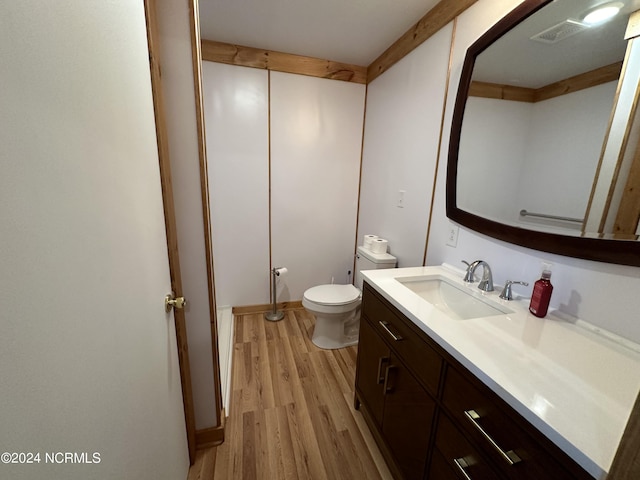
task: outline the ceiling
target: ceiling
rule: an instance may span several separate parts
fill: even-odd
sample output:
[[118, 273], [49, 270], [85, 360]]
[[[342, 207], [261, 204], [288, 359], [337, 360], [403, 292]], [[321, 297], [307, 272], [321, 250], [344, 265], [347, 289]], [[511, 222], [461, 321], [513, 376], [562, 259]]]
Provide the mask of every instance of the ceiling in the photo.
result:
[[619, 15], [608, 22], [588, 28], [555, 43], [548, 44], [532, 41], [531, 37], [568, 20], [581, 22], [584, 15], [593, 6], [609, 2], [601, 0], [555, 0], [509, 32], [480, 54], [475, 64], [473, 80], [533, 88], [537, 88], [623, 60], [627, 43], [624, 36], [630, 13], [640, 9], [640, 0], [617, 0], [624, 5]]
[[[314, 57], [363, 66], [370, 64], [440, 1], [434, 0], [199, 0], [201, 38], [211, 40], [269, 50]], [[537, 16], [516, 29], [482, 54], [482, 61], [475, 64], [474, 79], [536, 88], [550, 83], [622, 59], [626, 43], [621, 38], [629, 13], [640, 8], [640, 0], [621, 0], [625, 5], [624, 14], [605, 28], [594, 28], [553, 45], [544, 45], [530, 41], [530, 36], [567, 19], [575, 19], [592, 6], [609, 0], [555, 0]], [[575, 53], [584, 52], [584, 57]]]
[[380, 0], [199, 0], [201, 38], [216, 41], [331, 60], [355, 65], [368, 66], [433, 7], [440, 0], [404, 0], [400, 1]]

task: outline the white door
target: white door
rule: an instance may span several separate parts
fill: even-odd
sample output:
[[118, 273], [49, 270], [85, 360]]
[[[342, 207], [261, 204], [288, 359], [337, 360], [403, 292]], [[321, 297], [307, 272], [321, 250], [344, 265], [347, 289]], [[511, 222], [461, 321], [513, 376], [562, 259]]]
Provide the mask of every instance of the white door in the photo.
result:
[[0, 433], [0, 479], [183, 479], [188, 473], [188, 456], [173, 314], [164, 313], [163, 297], [171, 290], [153, 113], [143, 2], [67, 0], [3, 2], [0, 12]]

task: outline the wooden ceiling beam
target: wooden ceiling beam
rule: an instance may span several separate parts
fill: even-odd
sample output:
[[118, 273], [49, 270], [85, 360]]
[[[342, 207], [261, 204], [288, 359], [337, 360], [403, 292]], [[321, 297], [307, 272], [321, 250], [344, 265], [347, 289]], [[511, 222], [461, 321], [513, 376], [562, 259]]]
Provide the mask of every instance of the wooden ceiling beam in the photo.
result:
[[595, 69], [536, 89], [516, 86], [474, 81], [470, 84], [469, 96], [528, 102], [538, 102], [610, 82], [618, 80], [622, 66], [622, 61]]
[[445, 26], [468, 8], [474, 4], [478, 0], [441, 0], [415, 24], [374, 61], [367, 67], [367, 83], [371, 82]]
[[255, 48], [207, 40], [202, 40], [202, 60], [269, 70], [317, 77], [363, 84], [367, 83], [367, 71], [366, 67], [342, 63], [329, 60]]

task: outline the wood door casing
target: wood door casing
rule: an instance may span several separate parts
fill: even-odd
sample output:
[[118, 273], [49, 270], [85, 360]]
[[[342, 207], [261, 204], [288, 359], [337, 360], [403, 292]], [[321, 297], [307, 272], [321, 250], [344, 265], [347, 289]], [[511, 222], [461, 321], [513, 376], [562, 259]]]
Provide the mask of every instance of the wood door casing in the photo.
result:
[[[159, 34], [154, 0], [145, 0], [145, 14], [146, 18], [150, 68], [156, 130], [163, 202], [168, 249], [169, 265], [172, 288], [175, 296], [183, 296], [178, 246], [176, 220], [169, 154], [168, 137], [165, 121], [166, 114], [162, 86], [159, 55]], [[187, 338], [184, 310], [180, 309], [174, 309], [176, 333], [186, 428], [190, 462], [194, 463], [196, 454], [195, 419]]]

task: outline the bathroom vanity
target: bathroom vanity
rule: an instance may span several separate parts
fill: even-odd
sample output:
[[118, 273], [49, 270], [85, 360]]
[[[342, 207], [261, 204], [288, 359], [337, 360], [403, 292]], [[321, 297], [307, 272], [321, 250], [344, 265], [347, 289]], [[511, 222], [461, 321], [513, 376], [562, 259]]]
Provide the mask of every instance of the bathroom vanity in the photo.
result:
[[357, 367], [355, 403], [364, 416], [395, 478], [411, 479], [578, 479], [605, 478], [640, 386], [640, 354], [633, 344], [623, 345], [575, 319], [573, 323], [552, 314], [541, 320], [528, 313], [525, 300], [501, 301], [497, 292], [480, 292], [475, 284], [465, 284], [457, 273], [444, 267], [419, 267], [365, 272]]

